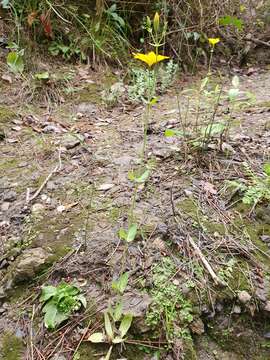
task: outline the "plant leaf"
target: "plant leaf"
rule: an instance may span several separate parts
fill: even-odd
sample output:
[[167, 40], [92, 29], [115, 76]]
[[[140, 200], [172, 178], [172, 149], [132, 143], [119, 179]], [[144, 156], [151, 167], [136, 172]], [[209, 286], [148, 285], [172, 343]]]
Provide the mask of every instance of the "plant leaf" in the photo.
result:
[[137, 225], [135, 224], [133, 224], [129, 227], [126, 240], [127, 242], [131, 242], [135, 239], [137, 232]]
[[127, 233], [125, 229], [121, 228], [120, 227], [118, 234], [120, 239], [125, 240], [127, 239]]
[[115, 321], [119, 321], [122, 315], [123, 307], [123, 303], [120, 301], [115, 307], [113, 314], [114, 320]]
[[164, 134], [166, 138], [167, 137], [179, 136], [183, 136], [183, 131], [182, 131], [175, 129], [166, 129]]
[[146, 170], [141, 176], [137, 177], [134, 178], [134, 181], [138, 183], [143, 183], [147, 180], [150, 175], [150, 170]]
[[232, 85], [235, 87], [233, 88], [238, 88], [240, 83], [239, 78], [237, 75], [235, 75], [232, 80]]
[[44, 319], [45, 327], [49, 329], [54, 329], [56, 325], [55, 320], [57, 312], [58, 311], [56, 306], [54, 303], [50, 302], [44, 306], [43, 310], [45, 313]]
[[93, 343], [101, 343], [105, 342], [106, 339], [103, 333], [97, 332], [98, 333], [94, 333], [87, 338], [87, 341], [89, 341]]
[[14, 51], [11, 51], [7, 56], [7, 64], [12, 72], [17, 73], [22, 73], [24, 69], [24, 63], [22, 55]]
[[87, 305], [87, 302], [85, 296], [81, 294], [80, 294], [76, 296], [77, 300], [79, 300], [81, 304], [82, 304], [85, 309]]
[[270, 163], [266, 163], [265, 165], [264, 163], [263, 169], [264, 173], [268, 176], [270, 176]]
[[236, 99], [236, 98], [239, 94], [239, 89], [237, 88], [231, 88], [228, 92], [228, 96], [231, 102], [232, 101]]
[[119, 329], [121, 338], [125, 338], [124, 337], [127, 333], [132, 323], [133, 317], [131, 314], [126, 314], [121, 322]]
[[40, 297], [40, 301], [42, 302], [46, 302], [47, 301], [57, 293], [57, 288], [53, 286], [43, 286], [42, 288], [42, 292]]
[[48, 80], [49, 78], [49, 73], [50, 72], [46, 71], [41, 73], [37, 73], [33, 76], [37, 79], [40, 80]]
[[125, 290], [127, 285], [129, 276], [128, 272], [124, 273], [123, 273], [117, 281], [113, 281], [112, 286], [113, 289], [122, 294]]
[[110, 358], [113, 347], [111, 346], [109, 350], [104, 359], [105, 360], [109, 360]]
[[111, 322], [109, 316], [107, 312], [104, 313], [104, 318], [106, 334], [107, 334], [109, 339], [112, 340], [114, 336], [112, 327]]

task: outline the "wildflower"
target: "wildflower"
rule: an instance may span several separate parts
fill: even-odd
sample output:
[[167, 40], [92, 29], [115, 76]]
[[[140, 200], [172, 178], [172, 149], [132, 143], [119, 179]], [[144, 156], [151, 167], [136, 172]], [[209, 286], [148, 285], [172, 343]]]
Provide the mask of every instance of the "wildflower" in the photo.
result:
[[152, 51], [146, 54], [137, 53], [133, 53], [134, 58], [146, 63], [149, 67], [151, 67], [155, 64], [169, 58], [168, 56], [164, 56], [162, 55], [156, 54]]
[[209, 41], [210, 46], [214, 47], [216, 44], [220, 42], [220, 39], [218, 38], [208, 38], [208, 43]]

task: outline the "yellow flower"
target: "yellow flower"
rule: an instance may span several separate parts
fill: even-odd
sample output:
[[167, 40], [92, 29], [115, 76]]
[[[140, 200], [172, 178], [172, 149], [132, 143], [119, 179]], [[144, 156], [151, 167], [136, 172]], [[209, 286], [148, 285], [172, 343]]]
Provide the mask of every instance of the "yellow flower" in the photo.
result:
[[208, 38], [209, 44], [213, 47], [218, 43], [220, 42], [220, 39], [218, 38]]
[[134, 58], [146, 63], [149, 67], [151, 67], [155, 64], [169, 58], [168, 56], [164, 56], [162, 55], [156, 54], [152, 51], [146, 54], [137, 53], [133, 53]]

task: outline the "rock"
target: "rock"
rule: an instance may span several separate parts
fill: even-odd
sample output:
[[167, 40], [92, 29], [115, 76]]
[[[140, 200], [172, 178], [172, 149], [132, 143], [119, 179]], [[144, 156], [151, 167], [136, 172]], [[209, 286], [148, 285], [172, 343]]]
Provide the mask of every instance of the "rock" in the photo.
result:
[[66, 148], [67, 150], [72, 149], [79, 145], [84, 139], [84, 137], [83, 136], [78, 134], [76, 136], [69, 134], [67, 134], [63, 137], [62, 142], [62, 146]]
[[255, 294], [257, 298], [263, 302], [265, 302], [267, 299], [267, 293], [265, 289], [263, 289], [257, 288]]
[[11, 190], [9, 191], [5, 194], [4, 195], [3, 200], [7, 202], [14, 202], [12, 201], [16, 200], [17, 194], [14, 190]]
[[205, 331], [205, 329], [203, 321], [199, 318], [196, 319], [189, 325], [190, 329], [191, 330], [193, 334], [202, 335]]
[[114, 187], [114, 184], [106, 183], [108, 184], [104, 183], [106, 184], [101, 184], [98, 188], [97, 190], [100, 191], [107, 191]]
[[76, 111], [78, 113], [90, 115], [90, 114], [94, 114], [97, 110], [96, 106], [92, 103], [82, 103], [78, 105]]
[[43, 204], [37, 203], [33, 205], [32, 208], [31, 212], [34, 214], [40, 213], [44, 211], [45, 208]]
[[264, 310], [268, 312], [270, 312], [270, 301], [267, 301], [264, 307]]
[[5, 212], [8, 211], [9, 207], [10, 207], [10, 203], [8, 202], [3, 202], [1, 205], [1, 211]]
[[36, 248], [26, 250], [20, 255], [10, 267], [8, 273], [4, 279], [4, 283], [8, 284], [7, 288], [15, 284], [28, 280], [32, 280], [36, 274], [38, 274], [42, 269], [48, 262], [51, 255], [46, 251], [42, 247]]
[[251, 300], [251, 296], [248, 292], [244, 290], [245, 291], [240, 291], [238, 294], [238, 298], [241, 303], [245, 304]]
[[232, 313], [237, 314], [241, 314], [241, 307], [239, 305], [235, 305], [232, 310]]

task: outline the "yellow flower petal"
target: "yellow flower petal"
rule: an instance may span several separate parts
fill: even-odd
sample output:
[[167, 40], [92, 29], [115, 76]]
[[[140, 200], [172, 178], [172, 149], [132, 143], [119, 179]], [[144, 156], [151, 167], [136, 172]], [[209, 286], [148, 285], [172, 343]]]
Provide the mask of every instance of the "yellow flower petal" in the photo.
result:
[[155, 64], [169, 58], [168, 56], [164, 56], [162, 55], [156, 54], [152, 51], [146, 54], [137, 53], [133, 53], [134, 58], [146, 63], [149, 67], [151, 67]]
[[208, 38], [209, 44], [214, 47], [216, 44], [220, 42], [220, 39], [218, 38]]

